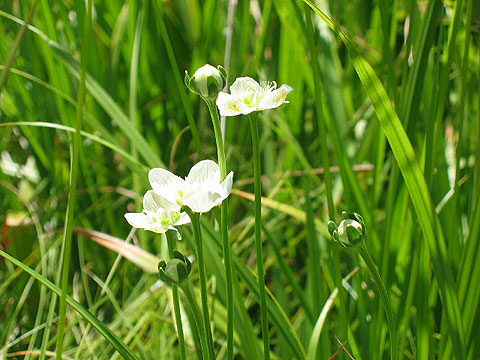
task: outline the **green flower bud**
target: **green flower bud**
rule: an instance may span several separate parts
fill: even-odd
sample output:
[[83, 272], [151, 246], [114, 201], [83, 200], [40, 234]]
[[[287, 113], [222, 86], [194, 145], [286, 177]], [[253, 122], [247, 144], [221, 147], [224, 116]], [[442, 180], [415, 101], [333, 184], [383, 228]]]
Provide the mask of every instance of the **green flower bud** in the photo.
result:
[[187, 257], [186, 257], [178, 251], [174, 251], [174, 258], [166, 262], [165, 260], [161, 260], [158, 265], [158, 269], [161, 280], [167, 284], [175, 283], [178, 284], [187, 279], [191, 271], [192, 266], [190, 262]]
[[361, 243], [365, 236], [365, 225], [363, 219], [358, 213], [352, 213], [342, 212], [343, 219], [338, 226], [334, 222], [330, 221], [328, 225], [329, 234], [330, 233], [334, 240], [338, 242], [345, 247], [352, 247], [357, 245]]
[[191, 91], [200, 96], [204, 98], [216, 98], [218, 94], [224, 87], [226, 83], [227, 74], [224, 68], [220, 66], [216, 68], [207, 64], [197, 70], [191, 78], [186, 70], [184, 80], [186, 85]]

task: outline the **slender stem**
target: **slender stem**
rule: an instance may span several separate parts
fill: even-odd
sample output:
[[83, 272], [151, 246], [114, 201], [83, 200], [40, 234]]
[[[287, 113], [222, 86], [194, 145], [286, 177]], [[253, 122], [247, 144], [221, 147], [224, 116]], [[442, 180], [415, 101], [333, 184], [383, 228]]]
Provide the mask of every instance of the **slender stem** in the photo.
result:
[[207, 282], [206, 271], [203, 248], [202, 236], [200, 224], [200, 213], [195, 213], [186, 206], [185, 210], [189, 216], [192, 222], [194, 231], [194, 240], [195, 240], [198, 264], [200, 279], [201, 293], [203, 316], [203, 322], [207, 343], [209, 358], [213, 360], [215, 357], [212, 334], [210, 327], [210, 320], [208, 307], [207, 288]]
[[73, 152], [71, 165], [69, 194], [65, 228], [63, 242], [62, 266], [61, 291], [59, 310], [59, 322], [57, 334], [57, 342], [56, 359], [61, 360], [63, 351], [67, 290], [72, 247], [72, 235], [74, 216], [74, 210], [76, 203], [76, 196], [79, 162], [79, 155], [81, 144], [81, 132], [84, 106], [86, 91], [86, 80], [88, 52], [92, 15], [93, 1], [89, 0], [88, 3], [84, 33], [84, 41], [82, 49], [81, 64], [81, 71], [77, 101], [77, 105], [75, 127], [75, 132], [73, 142]]
[[226, 167], [226, 161], [224, 147], [219, 117], [217, 107], [216, 109], [215, 99], [209, 98], [205, 98], [201, 97], [206, 103], [208, 107], [211, 116], [214, 129], [217, 151], [218, 161], [220, 169], [222, 181], [223, 181], [227, 174]]
[[[227, 291], [227, 360], [232, 360], [233, 356], [234, 338], [233, 339], [234, 317], [233, 276], [231, 252], [231, 248], [228, 236], [228, 203], [226, 200], [222, 202], [220, 210], [221, 212], [221, 220], [220, 224], [221, 230], [221, 235], [225, 264]], [[218, 161], [221, 174], [221, 180], [223, 181], [227, 175], [226, 160], [220, 121], [217, 109], [214, 101], [212, 100], [204, 99], [209, 109], [213, 124], [216, 140]]]
[[[172, 291], [175, 319], [177, 327], [178, 337], [180, 347], [181, 359], [186, 360], [185, 344], [184, 339], [184, 335], [181, 316], [180, 309], [178, 290], [177, 284], [172, 283], [171, 285]], [[176, 239], [175, 235], [173, 231], [167, 231], [166, 235], [167, 239], [168, 250], [170, 259], [173, 259], [173, 254], [174, 246]]]
[[264, 359], [269, 360], [270, 356], [270, 345], [268, 327], [268, 322], [266, 301], [265, 280], [263, 261], [263, 255], [261, 233], [261, 181], [260, 144], [258, 130], [258, 120], [257, 113], [249, 116], [252, 137], [254, 165], [254, 182], [255, 204], [255, 238], [258, 275], [258, 282], [260, 298], [261, 316], [263, 341], [264, 343]]
[[190, 309], [194, 319], [195, 324], [199, 334], [202, 354], [202, 358], [210, 359], [208, 351], [208, 343], [203, 324], [201, 313], [199, 308], [192, 288], [191, 281], [188, 279], [177, 285], [183, 290], [185, 295]]
[[378, 271], [369, 253], [364, 241], [362, 245], [355, 248], [366, 264], [375, 281], [385, 307], [385, 311], [389, 328], [391, 343], [391, 359], [396, 360], [398, 357], [397, 332], [395, 320], [393, 311], [387, 291]]

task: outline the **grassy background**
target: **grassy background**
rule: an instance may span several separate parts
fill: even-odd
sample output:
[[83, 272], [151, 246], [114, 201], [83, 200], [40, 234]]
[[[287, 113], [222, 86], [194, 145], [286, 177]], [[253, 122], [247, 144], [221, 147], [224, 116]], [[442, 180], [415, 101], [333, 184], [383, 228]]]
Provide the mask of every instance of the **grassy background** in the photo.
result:
[[[267, 283], [276, 301], [269, 303], [273, 358], [286, 359], [305, 357], [319, 313], [341, 278], [360, 267], [336, 298], [318, 342], [318, 359], [330, 358], [343, 344], [356, 359], [387, 359], [389, 348], [386, 320], [377, 290], [364, 265], [353, 252], [331, 243], [325, 229], [328, 216], [321, 152], [321, 128], [325, 125], [330, 164], [334, 166], [332, 191], [339, 220], [341, 210], [361, 212], [368, 226], [367, 245], [386, 283], [399, 329], [400, 358], [409, 359], [451, 358], [465, 352], [469, 360], [480, 357], [479, 309], [480, 291], [480, 185], [479, 36], [480, 8], [475, 1], [316, 1], [317, 6], [335, 20], [354, 42], [356, 54], [370, 63], [384, 87], [422, 168], [428, 192], [441, 224], [434, 237], [443, 239], [445, 264], [452, 281], [432, 268], [435, 261], [421, 228], [424, 220], [411, 205], [415, 198], [396, 164], [399, 159], [378, 120], [388, 120], [371, 99], [376, 86], [360, 82], [350, 48], [300, 1], [239, 1], [229, 28], [227, 0], [130, 1], [95, 1], [93, 26], [87, 62], [88, 75], [74, 225], [127, 240], [164, 259], [167, 248], [162, 238], [142, 231], [132, 234], [122, 214], [137, 210], [141, 196], [149, 188], [146, 173], [152, 167], [168, 167], [182, 177], [199, 158], [217, 159], [213, 131], [206, 106], [183, 86], [183, 72], [208, 63], [222, 65], [229, 54], [229, 84], [240, 75], [292, 85], [289, 104], [260, 115], [264, 181], [264, 247]], [[80, 57], [86, 13], [84, 0], [40, 2], [16, 54], [0, 103], [0, 206], [0, 247], [54, 282], [57, 276], [68, 200], [72, 135], [75, 119]], [[158, 285], [156, 277], [93, 241], [91, 234], [74, 233], [69, 293], [116, 333], [141, 359], [179, 358], [168, 288]], [[229, 199], [230, 230], [246, 313], [236, 313], [237, 358], [253, 359], [259, 356], [260, 317], [254, 275], [253, 204], [248, 197], [253, 191], [253, 164], [248, 119], [237, 117], [226, 120], [227, 167], [235, 172], [235, 192]], [[35, 358], [55, 351], [57, 318], [48, 315], [53, 293], [0, 257], [0, 356]], [[216, 348], [219, 359], [225, 354], [225, 284], [219, 239], [212, 214], [203, 216]], [[67, 308], [65, 358], [114, 359], [114, 349], [73, 308]], [[0, 62], [6, 65], [18, 32], [34, 1], [0, 1]], [[462, 318], [452, 324], [447, 321], [451, 303], [441, 295], [445, 283], [456, 296]], [[191, 228], [185, 227], [180, 248], [192, 255]], [[460, 351], [451, 344], [452, 332], [463, 333]], [[225, 54], [228, 28], [232, 31], [232, 52]], [[309, 43], [307, 15], [312, 16], [314, 37]], [[192, 337], [187, 332], [188, 353], [195, 354]], [[343, 349], [336, 358], [350, 358]]]

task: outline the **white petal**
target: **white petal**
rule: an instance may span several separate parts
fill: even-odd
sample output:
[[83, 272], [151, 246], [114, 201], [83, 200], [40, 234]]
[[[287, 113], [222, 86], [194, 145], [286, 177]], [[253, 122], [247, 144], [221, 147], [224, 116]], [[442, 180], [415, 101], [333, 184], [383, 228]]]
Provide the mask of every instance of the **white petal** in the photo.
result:
[[153, 224], [147, 216], [143, 213], [126, 213], [124, 216], [130, 225], [135, 228], [145, 228], [149, 227]]
[[180, 219], [173, 225], [182, 225], [187, 224], [191, 222], [191, 220], [188, 215], [188, 214], [184, 212], [182, 213]]
[[156, 212], [160, 207], [166, 211], [179, 211], [181, 207], [177, 204], [175, 204], [161, 196], [152, 190], [148, 190], [143, 199], [143, 208], [148, 212]]
[[222, 199], [222, 201], [229, 196], [230, 192], [231, 193], [233, 181], [233, 171], [231, 171], [226, 177], [224, 181], [220, 184], [220, 188], [221, 192], [220, 192]]
[[190, 171], [185, 181], [190, 184], [198, 183], [208, 185], [218, 185], [220, 182], [220, 169], [218, 165], [214, 161], [210, 160], [202, 160], [193, 166]]
[[220, 112], [220, 116], [234, 116], [238, 115], [242, 113], [242, 103], [238, 99], [231, 95], [223, 92], [220, 92], [217, 97], [216, 104]]
[[260, 110], [275, 108], [281, 105], [285, 102], [286, 96], [294, 89], [288, 85], [282, 85], [279, 89], [273, 90], [266, 93], [263, 99], [258, 103], [258, 109], [262, 109]]
[[170, 226], [164, 227], [158, 224], [159, 223], [155, 223], [146, 228], [145, 226], [145, 230], [146, 230], [161, 234], [166, 232], [171, 228], [175, 229], [174, 228]]
[[193, 212], [198, 213], [204, 213], [210, 211], [214, 207], [218, 205], [222, 202], [221, 194], [215, 192], [209, 191], [204, 192], [199, 192], [190, 197], [184, 201], [184, 205], [189, 207]]
[[247, 94], [252, 92], [259, 93], [262, 91], [261, 87], [259, 83], [253, 79], [249, 77], [238, 77], [235, 81], [230, 88], [230, 91], [232, 95], [238, 98], [243, 98]]
[[169, 201], [175, 204], [177, 203], [178, 196], [178, 192], [183, 189], [184, 184], [184, 180], [170, 172], [164, 169], [160, 168], [155, 168], [150, 170], [148, 175], [149, 181], [151, 185], [155, 192]]

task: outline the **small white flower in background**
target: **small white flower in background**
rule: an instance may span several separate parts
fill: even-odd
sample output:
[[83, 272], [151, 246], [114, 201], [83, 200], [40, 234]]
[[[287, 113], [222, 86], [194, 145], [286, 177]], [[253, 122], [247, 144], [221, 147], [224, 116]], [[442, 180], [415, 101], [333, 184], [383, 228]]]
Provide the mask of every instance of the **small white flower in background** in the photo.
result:
[[203, 160], [193, 166], [185, 180], [162, 168], [156, 168], [149, 171], [149, 181], [154, 191], [166, 199], [179, 205], [189, 207], [193, 212], [200, 213], [204, 213], [209, 211], [214, 207], [220, 205], [229, 195], [232, 188], [233, 176], [233, 172], [229, 173], [222, 183], [219, 166], [213, 161], [209, 160]]
[[278, 107], [284, 103], [287, 96], [293, 89], [288, 85], [284, 84], [277, 89], [277, 84], [274, 82], [263, 82], [260, 84], [249, 77], [241, 77], [236, 79], [230, 88], [231, 94], [220, 92], [216, 102], [218, 108], [221, 116], [235, 116], [241, 114], [248, 114], [255, 111], [270, 109]]
[[126, 213], [124, 216], [131, 226], [138, 228], [142, 228], [157, 233], [164, 233], [170, 230], [178, 230], [174, 227], [192, 222], [186, 213], [181, 213], [179, 205], [171, 202], [151, 190], [148, 190], [143, 199], [143, 213]]

